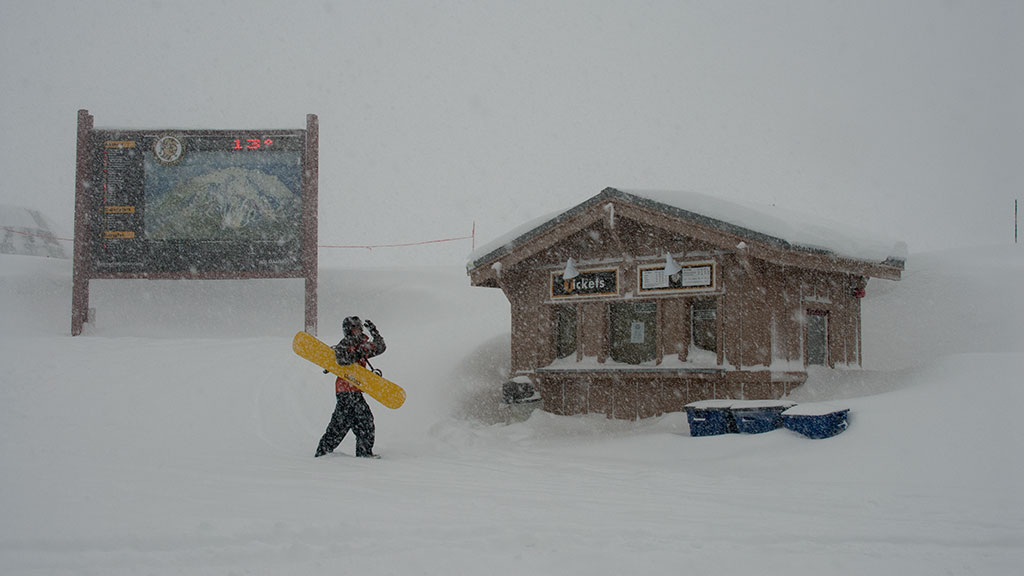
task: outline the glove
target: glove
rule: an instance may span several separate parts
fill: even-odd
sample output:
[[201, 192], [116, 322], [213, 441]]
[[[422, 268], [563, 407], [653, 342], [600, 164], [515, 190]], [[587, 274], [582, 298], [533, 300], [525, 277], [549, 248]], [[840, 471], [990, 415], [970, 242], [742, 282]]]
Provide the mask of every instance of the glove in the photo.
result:
[[371, 334], [377, 334], [378, 332], [377, 328], [373, 322], [369, 320], [365, 320], [364, 325]]

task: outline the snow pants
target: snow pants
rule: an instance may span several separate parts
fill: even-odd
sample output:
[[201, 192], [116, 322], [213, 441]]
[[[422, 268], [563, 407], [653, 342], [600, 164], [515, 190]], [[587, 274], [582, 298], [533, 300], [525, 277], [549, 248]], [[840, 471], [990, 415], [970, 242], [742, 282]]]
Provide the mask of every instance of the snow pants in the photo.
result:
[[348, 432], [352, 430], [356, 437], [356, 456], [371, 456], [375, 437], [375, 428], [373, 415], [361, 392], [338, 392], [337, 397], [337, 404], [331, 419], [322, 438], [319, 443], [316, 454], [318, 456], [331, 452], [338, 447]]

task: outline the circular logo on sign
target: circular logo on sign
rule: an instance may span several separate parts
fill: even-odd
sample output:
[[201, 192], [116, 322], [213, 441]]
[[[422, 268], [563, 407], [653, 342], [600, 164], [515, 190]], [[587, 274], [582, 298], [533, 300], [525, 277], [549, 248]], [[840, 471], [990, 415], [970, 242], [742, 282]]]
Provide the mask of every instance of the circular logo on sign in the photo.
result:
[[153, 146], [153, 151], [157, 160], [163, 164], [168, 165], [174, 164], [180, 161], [184, 155], [185, 149], [182, 140], [176, 135], [164, 135], [156, 140]]

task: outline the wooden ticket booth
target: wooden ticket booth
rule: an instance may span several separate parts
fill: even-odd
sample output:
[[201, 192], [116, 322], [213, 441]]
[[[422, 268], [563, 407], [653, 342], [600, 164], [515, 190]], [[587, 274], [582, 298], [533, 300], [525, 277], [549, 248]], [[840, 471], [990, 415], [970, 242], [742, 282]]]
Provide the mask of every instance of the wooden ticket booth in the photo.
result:
[[862, 361], [861, 304], [870, 277], [899, 281], [906, 257], [892, 249], [854, 240], [821, 223], [751, 209], [697, 194], [636, 192], [608, 189], [526, 231], [516, 232], [476, 251], [467, 269], [473, 286], [501, 288], [511, 304], [511, 367], [514, 378], [529, 378], [548, 412], [559, 414], [603, 413], [614, 418], [639, 419], [682, 410], [687, 403], [714, 398], [777, 399], [806, 381], [808, 366], [859, 366]]

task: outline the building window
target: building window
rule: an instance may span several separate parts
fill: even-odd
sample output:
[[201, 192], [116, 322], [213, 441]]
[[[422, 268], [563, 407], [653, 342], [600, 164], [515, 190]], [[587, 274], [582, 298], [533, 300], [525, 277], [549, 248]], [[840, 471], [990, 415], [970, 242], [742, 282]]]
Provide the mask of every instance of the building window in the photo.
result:
[[614, 361], [632, 364], [638, 364], [656, 359], [657, 321], [657, 304], [652, 302], [630, 302], [626, 303], [613, 303], [609, 305], [610, 321], [610, 356]]
[[807, 365], [829, 365], [828, 350], [828, 314], [826, 311], [808, 310], [806, 316], [806, 323], [807, 337], [806, 341], [807, 353]]
[[560, 359], [575, 355], [577, 350], [577, 315], [576, 306], [572, 305], [562, 305], [555, 308], [555, 333], [554, 337], [555, 345], [556, 357]]
[[690, 320], [692, 348], [699, 350], [717, 353], [717, 301], [713, 299], [698, 299], [690, 301]]

